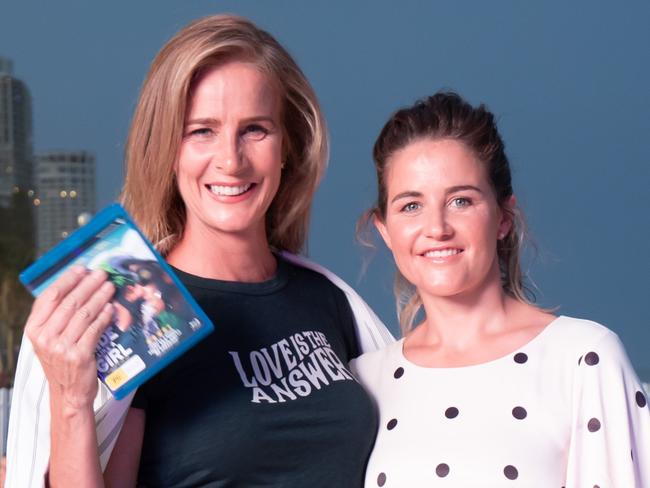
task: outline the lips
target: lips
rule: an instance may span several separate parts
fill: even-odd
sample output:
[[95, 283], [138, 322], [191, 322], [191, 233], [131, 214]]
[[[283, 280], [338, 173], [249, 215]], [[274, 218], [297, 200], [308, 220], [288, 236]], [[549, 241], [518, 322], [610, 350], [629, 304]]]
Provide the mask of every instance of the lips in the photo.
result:
[[253, 183], [249, 183], [241, 185], [205, 185], [213, 194], [220, 196], [238, 196], [250, 190], [254, 185]]

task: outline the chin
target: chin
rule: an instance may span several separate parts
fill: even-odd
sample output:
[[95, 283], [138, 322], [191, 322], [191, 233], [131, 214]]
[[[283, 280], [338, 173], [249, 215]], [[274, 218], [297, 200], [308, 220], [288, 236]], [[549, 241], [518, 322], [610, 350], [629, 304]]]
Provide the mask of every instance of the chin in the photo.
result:
[[472, 290], [477, 288], [476, 286], [466, 282], [467, 281], [451, 280], [428, 281], [422, 286], [417, 287], [420, 293], [435, 297], [447, 298], [458, 297]]
[[445, 298], [449, 298], [461, 296], [465, 290], [460, 290], [456, 288], [452, 287], [436, 287], [434, 288], [429, 288], [421, 291], [426, 294], [433, 297]]
[[243, 212], [239, 212], [216, 213], [216, 212], [211, 215], [206, 215], [204, 219], [201, 219], [203, 224], [209, 228], [216, 231], [232, 233], [240, 233], [254, 228], [257, 222], [250, 214]]
[[250, 227], [243, 226], [238, 223], [218, 223], [220, 224], [211, 225], [210, 228], [215, 231], [224, 234], [230, 234], [234, 235], [239, 234], [243, 234], [250, 230]]

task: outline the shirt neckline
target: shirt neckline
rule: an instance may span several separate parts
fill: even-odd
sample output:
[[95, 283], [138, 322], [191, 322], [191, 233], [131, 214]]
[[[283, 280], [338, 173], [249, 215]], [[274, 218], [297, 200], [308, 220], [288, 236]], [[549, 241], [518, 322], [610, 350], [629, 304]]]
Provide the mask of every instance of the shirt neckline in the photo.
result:
[[265, 295], [273, 293], [284, 287], [287, 283], [289, 279], [289, 266], [285, 260], [279, 255], [275, 255], [277, 263], [276, 274], [268, 280], [253, 283], [232, 281], [214, 279], [197, 276], [183, 271], [172, 266], [172, 268], [186, 286], [221, 292], [242, 294], [249, 295]]

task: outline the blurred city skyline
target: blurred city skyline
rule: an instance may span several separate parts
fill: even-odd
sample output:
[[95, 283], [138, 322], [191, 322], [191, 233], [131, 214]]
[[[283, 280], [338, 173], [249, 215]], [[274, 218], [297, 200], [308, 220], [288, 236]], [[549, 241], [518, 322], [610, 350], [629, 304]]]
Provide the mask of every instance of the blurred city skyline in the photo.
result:
[[327, 116], [332, 140], [330, 167], [316, 198], [309, 247], [310, 256], [335, 271], [355, 286], [393, 331], [397, 332], [392, 292], [393, 262], [381, 245], [374, 252], [361, 249], [354, 241], [355, 220], [374, 201], [375, 179], [370, 153], [374, 139], [391, 111], [440, 89], [453, 88], [474, 103], [484, 102], [497, 116], [513, 167], [516, 192], [540, 251], [530, 268], [542, 306], [560, 306], [558, 313], [596, 320], [618, 332], [643, 380], [650, 380], [650, 330], [645, 309], [649, 287], [643, 271], [648, 269], [647, 243], [650, 237], [650, 169], [649, 152], [650, 70], [650, 4], [636, 1], [624, 8], [609, 2], [521, 4], [514, 1], [468, 2], [462, 5], [380, 1], [345, 4], [194, 1], [189, 4], [166, 0], [133, 4], [122, 1], [99, 5], [73, 0], [52, 3], [28, 0], [0, 6], [0, 56], [13, 60], [14, 75], [25, 82], [33, 95], [35, 153], [59, 149], [92, 151], [96, 156], [98, 209], [115, 199], [121, 186], [124, 141], [139, 87], [153, 56], [166, 40], [190, 20], [213, 13], [230, 12], [247, 16], [278, 38], [296, 58], [316, 89]]

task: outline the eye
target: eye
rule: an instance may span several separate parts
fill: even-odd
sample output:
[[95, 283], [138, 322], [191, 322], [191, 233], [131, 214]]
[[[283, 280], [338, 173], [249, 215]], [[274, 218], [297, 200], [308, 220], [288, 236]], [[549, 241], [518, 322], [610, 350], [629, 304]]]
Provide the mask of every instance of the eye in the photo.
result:
[[197, 128], [187, 131], [186, 133], [186, 137], [191, 137], [204, 138], [209, 136], [213, 134], [213, 132], [211, 128], [207, 127], [199, 127], [201, 128]]
[[401, 208], [401, 212], [407, 213], [411, 213], [416, 211], [420, 209], [421, 205], [417, 202], [409, 202]]
[[248, 139], [257, 140], [261, 140], [269, 134], [269, 130], [261, 125], [257, 124], [251, 124], [247, 126], [242, 130], [242, 136]]
[[459, 208], [464, 208], [470, 206], [472, 203], [470, 199], [465, 197], [456, 197], [451, 200], [450, 204], [452, 207]]

